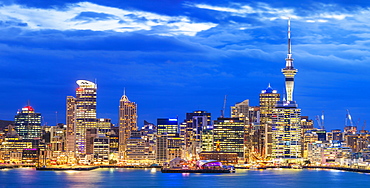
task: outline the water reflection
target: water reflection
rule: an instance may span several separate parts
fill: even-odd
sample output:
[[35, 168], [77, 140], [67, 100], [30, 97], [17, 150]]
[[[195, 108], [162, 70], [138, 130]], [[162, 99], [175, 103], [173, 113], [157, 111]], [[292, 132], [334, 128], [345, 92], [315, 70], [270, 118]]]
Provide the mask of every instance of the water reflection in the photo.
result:
[[370, 181], [369, 174], [348, 172], [332, 170], [306, 170], [283, 169], [277, 170], [270, 169], [259, 171], [253, 171], [241, 169], [234, 173], [221, 174], [179, 173], [161, 173], [159, 169], [98, 169], [90, 171], [37, 171], [33, 169], [13, 169], [6, 171], [0, 171], [0, 187], [54, 187], [58, 188], [73, 187], [80, 187], [84, 188], [89, 187], [167, 187], [207, 187], [212, 186], [212, 188], [237, 187], [280, 187], [289, 188], [334, 187], [338, 188], [359, 187], [368, 187]]
[[157, 169], [155, 168], [151, 168], [150, 173], [152, 174], [157, 172]]
[[33, 168], [20, 168], [18, 172], [18, 177], [16, 177], [21, 179], [19, 180], [25, 184], [33, 184], [38, 181], [38, 177], [36, 175], [37, 173], [35, 169]]
[[66, 181], [67, 181], [74, 185], [83, 185], [87, 186], [88, 185], [92, 185], [97, 184], [101, 182], [103, 177], [104, 177], [99, 170], [94, 170], [92, 171], [63, 171], [66, 175]]

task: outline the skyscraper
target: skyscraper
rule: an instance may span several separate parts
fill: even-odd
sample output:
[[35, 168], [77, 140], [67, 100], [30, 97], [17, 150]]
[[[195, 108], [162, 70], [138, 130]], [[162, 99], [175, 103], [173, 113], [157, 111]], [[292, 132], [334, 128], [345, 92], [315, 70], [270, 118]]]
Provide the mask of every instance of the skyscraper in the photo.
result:
[[201, 151], [201, 147], [202, 135], [203, 131], [207, 130], [207, 129], [211, 128], [211, 113], [207, 113], [206, 111], [202, 111], [198, 110], [191, 113], [186, 113], [186, 118], [185, 122], [186, 122], [185, 144], [187, 156], [192, 156], [196, 157]]
[[176, 118], [158, 118], [157, 121], [157, 135], [166, 134], [173, 134], [178, 133], [178, 119]]
[[288, 52], [286, 60], [286, 67], [282, 71], [285, 77], [285, 84], [287, 96], [287, 100], [278, 101], [275, 108], [273, 109], [272, 118], [272, 150], [271, 157], [281, 159], [294, 159], [301, 158], [302, 155], [301, 150], [301, 116], [301, 109], [298, 109], [298, 105], [293, 99], [294, 77], [297, 71], [293, 66], [292, 52], [291, 50], [290, 27], [290, 18], [288, 24]]
[[19, 111], [18, 111], [16, 116], [15, 114], [15, 128], [17, 131], [19, 135], [23, 137], [23, 139], [31, 139], [40, 138], [41, 136], [41, 114], [39, 113], [35, 113], [33, 108], [30, 106], [26, 106]]
[[75, 131], [75, 121], [76, 103], [76, 98], [72, 96], [67, 96], [66, 103], [66, 146], [66, 151], [72, 153], [76, 152], [75, 151], [76, 144]]
[[301, 147], [301, 124], [300, 126], [301, 118], [301, 109], [297, 108], [296, 103], [292, 104], [286, 103], [289, 101], [279, 101], [274, 111], [272, 119], [273, 124], [272, 125], [272, 151], [271, 158], [280, 158], [289, 159], [301, 158], [302, 154]]
[[260, 111], [260, 115], [261, 135], [263, 147], [261, 151], [261, 156], [266, 157], [271, 157], [271, 152], [272, 152], [271, 148], [272, 142], [272, 119], [273, 109], [275, 108], [276, 104], [280, 99], [280, 94], [276, 92], [278, 91], [272, 88], [270, 83], [266, 89], [261, 91], [259, 98]]
[[235, 104], [235, 106], [231, 106], [231, 117], [234, 118], [238, 117], [242, 118], [246, 120], [249, 120], [249, 100], [247, 99], [242, 102], [238, 103]]
[[213, 132], [214, 140], [214, 151], [218, 151], [216, 149], [218, 146], [222, 152], [236, 152], [240, 158], [244, 158], [244, 139], [245, 129], [246, 125], [244, 120], [242, 120], [239, 118], [218, 118], [218, 119], [214, 121], [214, 127]]
[[86, 154], [86, 130], [96, 128], [97, 121], [96, 116], [96, 100], [97, 86], [95, 83], [85, 80], [77, 80], [78, 87], [76, 90], [76, 97], [68, 96], [67, 97], [66, 121], [67, 125], [67, 139], [73, 139], [75, 144], [73, 149], [73, 143], [69, 140], [67, 143], [67, 151], [71, 151], [74, 150], [76, 154], [81, 155]]
[[121, 159], [126, 159], [127, 140], [129, 139], [132, 131], [136, 131], [138, 129], [137, 126], [137, 104], [134, 102], [129, 101], [129, 100], [125, 93], [124, 93], [119, 102], [119, 154]]

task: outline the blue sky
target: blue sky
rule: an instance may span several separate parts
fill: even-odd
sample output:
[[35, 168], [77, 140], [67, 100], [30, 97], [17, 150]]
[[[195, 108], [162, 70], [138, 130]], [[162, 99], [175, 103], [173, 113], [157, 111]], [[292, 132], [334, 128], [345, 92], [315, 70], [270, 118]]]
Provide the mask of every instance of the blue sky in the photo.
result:
[[65, 100], [68, 95], [75, 96], [76, 79], [98, 80], [98, 117], [111, 118], [113, 123], [117, 123], [118, 103], [125, 87], [129, 99], [138, 103], [139, 126], [143, 125], [143, 119], [154, 123], [158, 117], [179, 117], [182, 122], [185, 113], [200, 109], [212, 112], [212, 120], [218, 117], [222, 108], [224, 95], [227, 95], [227, 115], [231, 105], [249, 98], [251, 105], [258, 105], [259, 94], [269, 83], [282, 94], [284, 87], [284, 78], [280, 70], [285, 66], [287, 47], [287, 19], [291, 16], [291, 26], [294, 64], [298, 71], [295, 83], [294, 97], [302, 111], [302, 115], [306, 115], [313, 119], [325, 111], [325, 124], [328, 129], [344, 127], [347, 108], [351, 113], [354, 123], [362, 127], [364, 120], [369, 120], [370, 100], [366, 92], [370, 79], [370, 59], [369, 55], [370, 35], [370, 3], [359, 1], [301, 1], [297, 2], [279, 1], [237, 1], [215, 0], [183, 1], [179, 0], [93, 1], [44, 1], [40, 0], [28, 1], [9, 1], [0, 2], [0, 89], [0, 119], [13, 120], [16, 111], [26, 105], [28, 100], [37, 112], [43, 113], [44, 122], [54, 126], [56, 121], [65, 123]]

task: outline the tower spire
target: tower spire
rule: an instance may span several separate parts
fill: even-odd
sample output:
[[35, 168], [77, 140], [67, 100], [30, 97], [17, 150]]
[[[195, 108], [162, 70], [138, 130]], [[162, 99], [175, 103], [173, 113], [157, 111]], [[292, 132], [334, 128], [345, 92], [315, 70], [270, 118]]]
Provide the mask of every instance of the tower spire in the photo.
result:
[[288, 23], [288, 29], [287, 33], [288, 43], [288, 51], [286, 61], [286, 69], [294, 69], [293, 63], [292, 52], [291, 46], [292, 48], [291, 41], [291, 35], [290, 22], [290, 18], [289, 16]]
[[124, 101], [129, 102], [129, 100], [127, 96], [126, 95], [126, 90], [124, 86], [123, 96], [122, 94], [122, 96], [120, 100], [120, 101]]
[[287, 34], [288, 42], [288, 51], [286, 61], [286, 67], [282, 69], [282, 71], [285, 77], [286, 99], [288, 101], [293, 101], [293, 97], [294, 81], [294, 77], [297, 71], [298, 70], [294, 68], [293, 63], [292, 53], [291, 46], [291, 37], [290, 22], [290, 18], [289, 16], [288, 23], [288, 30]]
[[291, 50], [291, 45], [290, 30], [290, 16], [288, 20], [288, 58], [290, 58], [292, 57], [289, 57], [290, 54], [291, 56], [292, 51]]

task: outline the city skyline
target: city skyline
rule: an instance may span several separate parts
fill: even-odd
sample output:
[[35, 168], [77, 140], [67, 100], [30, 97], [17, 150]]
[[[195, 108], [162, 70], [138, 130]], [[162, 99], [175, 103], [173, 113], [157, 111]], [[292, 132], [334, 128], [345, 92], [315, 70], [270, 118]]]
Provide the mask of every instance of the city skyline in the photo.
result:
[[211, 113], [213, 120], [220, 116], [224, 98], [227, 94], [226, 117], [230, 117], [230, 107], [249, 98], [250, 106], [258, 106], [260, 91], [270, 85], [284, 96], [284, 77], [280, 71], [284, 68], [287, 49], [286, 20], [291, 17], [292, 46], [295, 66], [299, 71], [295, 78], [294, 93], [293, 99], [298, 103], [303, 115], [307, 115], [314, 120], [315, 116], [325, 112], [325, 125], [329, 130], [337, 128], [343, 129], [346, 115], [346, 108], [350, 111], [355, 125], [360, 117], [359, 130], [365, 120], [369, 120], [367, 112], [370, 102], [367, 96], [359, 94], [370, 81], [366, 73], [369, 71], [368, 44], [370, 28], [365, 17], [370, 16], [369, 3], [338, 4], [334, 1], [298, 3], [276, 3], [231, 1], [199, 1], [195, 3], [187, 1], [162, 1], [152, 3], [91, 1], [87, 2], [69, 1], [60, 1], [56, 4], [44, 4], [49, 2], [4, 1], [1, 8], [1, 54], [0, 59], [2, 70], [0, 86], [7, 92], [1, 92], [0, 120], [13, 120], [17, 110], [27, 105], [29, 100], [35, 111], [41, 113], [48, 125], [53, 125], [57, 122], [65, 123], [65, 97], [73, 95], [76, 87], [75, 80], [97, 80], [97, 113], [99, 118], [110, 118], [117, 126], [119, 101], [125, 88], [128, 97], [138, 105], [138, 126], [142, 127], [144, 119], [155, 124], [157, 118], [178, 116], [181, 123], [185, 118], [185, 114], [197, 110], [204, 110]]

